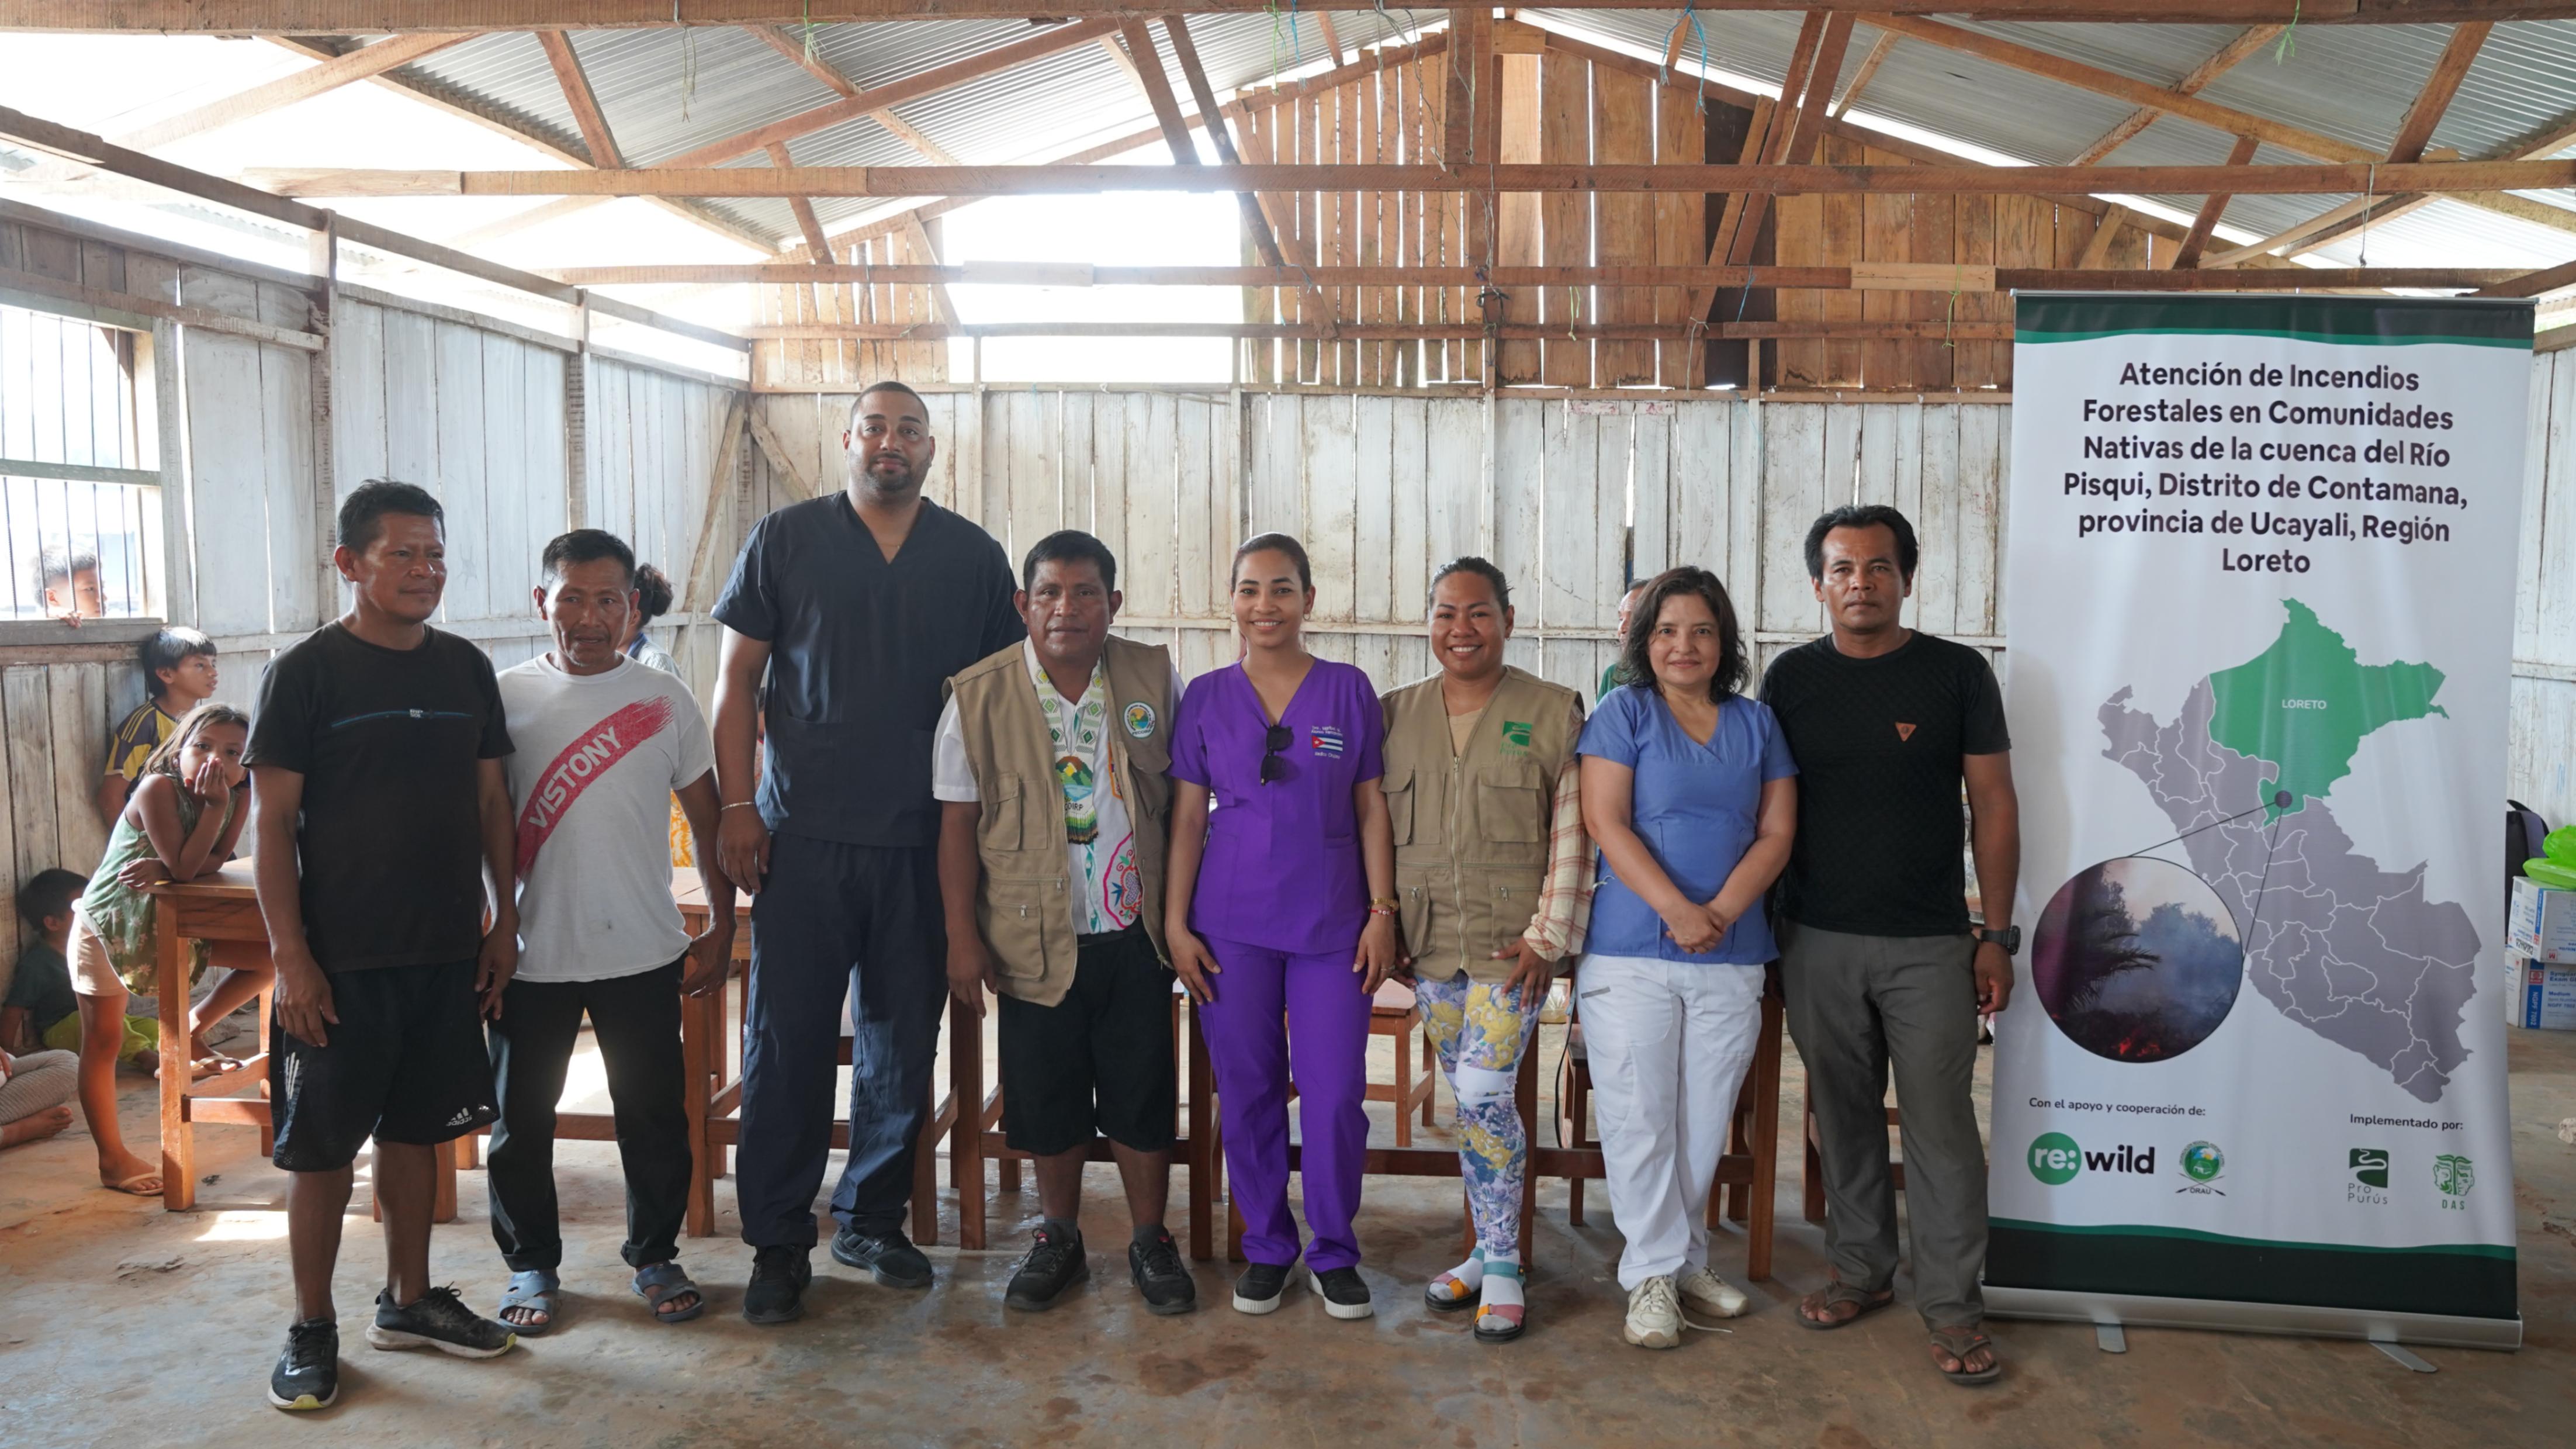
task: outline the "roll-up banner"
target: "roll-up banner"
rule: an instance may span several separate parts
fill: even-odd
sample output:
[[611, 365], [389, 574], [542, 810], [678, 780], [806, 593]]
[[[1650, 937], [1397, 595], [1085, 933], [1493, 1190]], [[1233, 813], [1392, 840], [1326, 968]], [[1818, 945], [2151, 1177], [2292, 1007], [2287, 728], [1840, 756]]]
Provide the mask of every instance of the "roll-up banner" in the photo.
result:
[[2496, 819], [2504, 793], [2516, 558], [2534, 315], [2529, 303], [2441, 299], [2208, 295], [2027, 295], [2017, 298], [2007, 593], [2008, 705], [2021, 803], [2025, 988], [1996, 1024], [1987, 1303], [1994, 1314], [2511, 1348], [2520, 1344], [2503, 1010], [2503, 920]]

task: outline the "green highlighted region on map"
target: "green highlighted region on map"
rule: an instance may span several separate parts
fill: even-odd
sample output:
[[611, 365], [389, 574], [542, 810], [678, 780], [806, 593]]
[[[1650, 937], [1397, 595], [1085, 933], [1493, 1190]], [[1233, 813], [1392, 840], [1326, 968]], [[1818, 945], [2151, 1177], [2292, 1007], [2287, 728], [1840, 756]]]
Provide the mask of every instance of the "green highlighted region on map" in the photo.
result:
[[2308, 800], [2321, 798], [2347, 773], [2362, 738], [2386, 724], [2447, 713], [2432, 702], [2445, 677], [2428, 663], [2360, 664], [2356, 651], [2302, 602], [2283, 600], [2288, 620], [2268, 650], [2244, 664], [2209, 675], [2214, 697], [2209, 732], [2214, 741], [2248, 758], [2273, 763], [2280, 775], [2260, 783], [2255, 800], [2268, 802], [2277, 793], [2287, 793], [2288, 805], [2267, 804], [2266, 820], [2302, 808]]

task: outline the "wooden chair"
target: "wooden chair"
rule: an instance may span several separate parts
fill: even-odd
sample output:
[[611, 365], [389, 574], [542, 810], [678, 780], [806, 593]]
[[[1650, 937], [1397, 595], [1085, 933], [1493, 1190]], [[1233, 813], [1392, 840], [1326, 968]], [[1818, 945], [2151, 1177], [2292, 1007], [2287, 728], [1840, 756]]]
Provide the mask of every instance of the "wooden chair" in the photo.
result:
[[[1776, 961], [1766, 967], [1755, 1050], [1738, 1093], [1726, 1150], [1717, 1169], [1707, 1211], [1709, 1226], [1728, 1220], [1747, 1226], [1747, 1278], [1766, 1282], [1770, 1276], [1777, 1173], [1776, 1131], [1785, 1002]], [[1599, 1140], [1588, 1135], [1591, 1079], [1578, 1008], [1573, 1010], [1559, 1079], [1558, 1126], [1566, 1148], [1579, 1153], [1598, 1153]], [[1568, 1222], [1576, 1227], [1584, 1225], [1585, 1176], [1579, 1169], [1569, 1172]]]
[[[1423, 1026], [1417, 1000], [1410, 984], [1392, 979], [1382, 985], [1372, 1002], [1369, 1035], [1392, 1037], [1394, 1046], [1394, 1082], [1385, 1084], [1370, 1081], [1365, 1090], [1366, 1101], [1392, 1103], [1395, 1107], [1395, 1144], [1400, 1148], [1411, 1146], [1413, 1115], [1417, 1106], [1423, 1126], [1432, 1125], [1438, 1062], [1427, 1030]], [[1413, 1044], [1419, 1031], [1422, 1056], [1418, 1073], [1413, 1062]]]

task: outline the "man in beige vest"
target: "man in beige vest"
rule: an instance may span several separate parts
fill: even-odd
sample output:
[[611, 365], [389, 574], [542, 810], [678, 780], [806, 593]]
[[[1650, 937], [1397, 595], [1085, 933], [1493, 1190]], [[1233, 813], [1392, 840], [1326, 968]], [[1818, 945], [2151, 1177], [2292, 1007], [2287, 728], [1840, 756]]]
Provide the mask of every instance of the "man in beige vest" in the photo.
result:
[[1171, 976], [1161, 936], [1172, 713], [1180, 691], [1166, 650], [1109, 634], [1120, 601], [1112, 552], [1088, 533], [1062, 530], [1039, 541], [1026, 556], [1016, 602], [1029, 636], [954, 675], [934, 744], [933, 795], [943, 803], [937, 867], [947, 925], [949, 990], [981, 1016], [987, 989], [999, 996], [999, 1061], [1006, 1143], [1034, 1157], [1043, 1221], [1004, 1296], [1010, 1308], [1046, 1310], [1090, 1273], [1078, 1222], [1083, 1174], [1095, 1133], [1109, 1138], [1134, 1221], [1128, 1269], [1150, 1312], [1167, 1316], [1195, 1308], [1195, 1287], [1164, 1224], [1176, 1111]]

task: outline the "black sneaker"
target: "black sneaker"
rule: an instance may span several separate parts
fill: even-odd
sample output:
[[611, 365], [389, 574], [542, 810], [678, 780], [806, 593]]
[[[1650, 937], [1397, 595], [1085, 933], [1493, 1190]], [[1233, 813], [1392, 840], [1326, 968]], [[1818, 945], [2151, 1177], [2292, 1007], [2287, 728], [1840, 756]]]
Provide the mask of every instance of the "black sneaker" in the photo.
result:
[[1291, 1271], [1287, 1266], [1254, 1263], [1238, 1278], [1233, 1291], [1233, 1306], [1240, 1312], [1255, 1315], [1269, 1314], [1277, 1310]]
[[510, 1350], [518, 1340], [511, 1326], [481, 1317], [465, 1305], [456, 1290], [450, 1286], [428, 1290], [410, 1306], [396, 1306], [388, 1289], [379, 1293], [376, 1316], [364, 1335], [371, 1346], [383, 1350], [404, 1350], [424, 1347], [467, 1358], [490, 1358]]
[[1313, 1284], [1328, 1314], [1336, 1319], [1363, 1319], [1373, 1316], [1374, 1308], [1369, 1290], [1355, 1267], [1339, 1267], [1313, 1273]]
[[787, 1245], [775, 1245], [756, 1249], [752, 1275], [743, 1297], [743, 1314], [753, 1324], [778, 1324], [793, 1321], [803, 1316], [802, 1295], [812, 1276], [808, 1249]]
[[1045, 1311], [1076, 1284], [1090, 1277], [1087, 1257], [1079, 1233], [1062, 1237], [1042, 1226], [1034, 1232], [1035, 1241], [1014, 1272], [1005, 1294], [1005, 1306], [1026, 1311]]
[[836, 1233], [830, 1247], [831, 1255], [844, 1265], [870, 1271], [878, 1285], [909, 1289], [928, 1288], [934, 1280], [930, 1260], [898, 1229], [882, 1235], [864, 1235], [845, 1227]]
[[1172, 1316], [1192, 1312], [1196, 1305], [1195, 1282], [1181, 1259], [1177, 1245], [1166, 1230], [1148, 1244], [1131, 1243], [1128, 1255], [1131, 1279], [1143, 1297], [1148, 1311], [1156, 1316]]
[[288, 1411], [307, 1411], [328, 1408], [336, 1401], [338, 1389], [338, 1339], [335, 1320], [316, 1318], [292, 1324], [271, 1378], [268, 1394], [271, 1405]]

